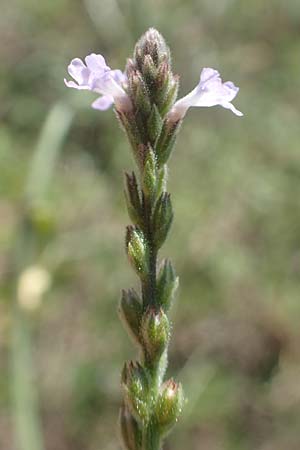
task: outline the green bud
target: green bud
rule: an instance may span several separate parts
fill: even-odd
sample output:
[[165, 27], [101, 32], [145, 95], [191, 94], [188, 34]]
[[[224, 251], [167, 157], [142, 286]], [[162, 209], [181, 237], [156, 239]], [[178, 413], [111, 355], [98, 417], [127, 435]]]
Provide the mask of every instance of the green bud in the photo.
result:
[[163, 192], [159, 198], [156, 204], [153, 216], [154, 240], [154, 242], [157, 248], [161, 247], [165, 240], [169, 231], [173, 218], [173, 213], [172, 206], [169, 193]]
[[126, 242], [126, 247], [129, 260], [132, 266], [138, 275], [143, 278], [147, 275], [148, 271], [148, 253], [147, 244], [143, 234], [141, 230], [136, 227], [130, 226], [127, 227]]
[[165, 116], [172, 106], [176, 99], [179, 85], [178, 77], [173, 75], [170, 66], [170, 62], [167, 58], [162, 61], [158, 69], [156, 83], [155, 102], [159, 110], [161, 117]]
[[122, 290], [121, 298], [118, 310], [119, 315], [127, 330], [135, 342], [140, 343], [140, 328], [142, 313], [142, 306], [141, 301], [138, 295], [134, 289], [130, 289], [128, 290]]
[[183, 392], [181, 384], [177, 384], [171, 379], [164, 383], [161, 388], [161, 391], [157, 400], [155, 411], [156, 420], [160, 427], [162, 433], [165, 434], [170, 430], [177, 420], [182, 410], [184, 401]]
[[167, 58], [166, 58], [161, 61], [161, 62], [158, 69], [157, 78], [157, 84], [161, 92], [164, 93], [168, 90], [170, 79], [171, 72], [170, 69], [170, 63]]
[[142, 181], [144, 193], [150, 198], [154, 198], [156, 194], [157, 184], [157, 175], [156, 158], [154, 153], [150, 146], [148, 148], [143, 173], [143, 177]]
[[145, 345], [146, 353], [151, 363], [156, 363], [159, 359], [163, 353], [168, 344], [170, 337], [170, 324], [168, 319], [165, 313], [161, 310], [157, 311], [152, 308], [148, 308], [144, 315], [142, 319], [141, 328], [141, 332], [143, 339]]
[[169, 50], [164, 39], [160, 33], [156, 30], [154, 28], [150, 28], [139, 40], [136, 45], [134, 55], [134, 59], [141, 71], [144, 63], [144, 59], [146, 55], [150, 55], [155, 66], [158, 66], [161, 60], [168, 56], [169, 58]]
[[156, 82], [157, 76], [157, 69], [153, 61], [152, 57], [148, 54], [144, 57], [142, 68], [142, 71], [143, 77], [147, 85], [149, 90], [154, 87]]
[[125, 132], [127, 136], [133, 151], [133, 154], [138, 166], [140, 164], [139, 153], [139, 146], [141, 142], [142, 138], [136, 123], [135, 117], [133, 112], [126, 112], [126, 113], [119, 111], [115, 110], [116, 115], [122, 128]]
[[124, 445], [124, 449], [129, 450], [140, 450], [142, 442], [142, 436], [141, 431], [137, 422], [126, 406], [122, 406], [120, 410], [119, 419], [119, 424], [121, 435]]
[[[144, 81], [140, 72], [136, 70], [131, 76], [128, 81], [129, 81], [129, 85], [130, 95], [133, 102], [138, 112], [138, 114], [142, 114], [142, 116], [149, 117], [151, 110], [151, 104], [149, 91]], [[137, 120], [139, 116], [135, 115], [135, 120]]]
[[158, 163], [159, 167], [160, 167], [167, 162], [170, 156], [172, 150], [174, 146], [179, 128], [182, 121], [172, 122], [165, 119], [162, 129], [161, 133], [155, 145], [154, 151], [157, 156]]
[[166, 164], [164, 164], [158, 171], [158, 176], [157, 191], [156, 196], [159, 197], [160, 197], [162, 193], [166, 192], [168, 175], [168, 169]]
[[168, 259], [163, 260], [158, 274], [157, 281], [157, 294], [158, 302], [165, 312], [169, 310], [175, 295], [177, 289], [179, 284], [179, 280], [171, 263]]
[[143, 221], [142, 216], [142, 207], [136, 177], [134, 173], [130, 174], [125, 172], [125, 197], [129, 216], [135, 225], [142, 226]]
[[164, 95], [161, 95], [160, 102], [160, 113], [162, 117], [166, 117], [165, 116], [171, 109], [177, 98], [179, 86], [179, 80], [178, 76], [172, 76], [171, 74], [170, 78], [171, 77], [172, 81], [170, 81]]
[[150, 115], [147, 123], [148, 127], [148, 131], [149, 137], [152, 143], [156, 143], [155, 142], [160, 134], [162, 129], [163, 123], [163, 121], [156, 105], [154, 104], [152, 107], [151, 113]]
[[137, 362], [130, 361], [129, 363], [125, 363], [125, 365], [122, 372], [121, 381], [124, 391], [126, 403], [136, 420], [144, 422], [147, 422], [149, 418], [149, 382], [147, 374], [144, 368]]

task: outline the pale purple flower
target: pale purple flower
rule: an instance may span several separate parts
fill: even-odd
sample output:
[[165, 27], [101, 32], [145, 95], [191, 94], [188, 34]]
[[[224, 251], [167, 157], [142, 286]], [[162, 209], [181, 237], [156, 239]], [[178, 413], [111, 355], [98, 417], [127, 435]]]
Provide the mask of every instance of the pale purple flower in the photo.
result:
[[183, 118], [189, 107], [193, 106], [202, 107], [209, 107], [219, 105], [227, 109], [229, 109], [238, 116], [243, 116], [243, 113], [237, 110], [231, 102], [235, 97], [240, 89], [230, 81], [223, 83], [219, 73], [217, 70], [210, 68], [205, 68], [201, 71], [199, 84], [187, 95], [176, 102], [169, 114], [170, 119], [175, 121]]
[[73, 59], [68, 67], [68, 72], [76, 82], [64, 80], [66, 86], [80, 90], [89, 90], [102, 95], [92, 103], [92, 107], [99, 110], [107, 110], [114, 102], [118, 109], [125, 110], [131, 110], [131, 102], [124, 89], [126, 87], [127, 79], [126, 75], [119, 70], [112, 70], [107, 65], [103, 56], [92, 53], [85, 58], [85, 64], [81, 59], [77, 58]]

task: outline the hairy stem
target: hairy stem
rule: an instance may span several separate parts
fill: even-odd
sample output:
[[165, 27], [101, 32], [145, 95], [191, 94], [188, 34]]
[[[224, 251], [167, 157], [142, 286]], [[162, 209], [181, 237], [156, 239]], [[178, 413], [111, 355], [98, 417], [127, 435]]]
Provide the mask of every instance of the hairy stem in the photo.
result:
[[144, 226], [147, 242], [149, 254], [149, 272], [146, 278], [142, 283], [142, 287], [143, 303], [144, 308], [150, 306], [155, 307], [156, 303], [156, 284], [157, 256], [157, 252], [153, 240], [153, 231], [151, 225], [151, 215], [152, 207], [151, 200], [143, 193], [144, 202], [143, 203], [143, 208]]

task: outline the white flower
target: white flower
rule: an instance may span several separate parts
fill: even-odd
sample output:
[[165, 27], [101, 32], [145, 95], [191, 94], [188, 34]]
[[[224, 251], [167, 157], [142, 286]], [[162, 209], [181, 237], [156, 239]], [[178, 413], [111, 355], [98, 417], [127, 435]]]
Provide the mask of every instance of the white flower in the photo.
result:
[[182, 119], [186, 113], [189, 107], [193, 106], [202, 107], [209, 107], [219, 105], [227, 109], [229, 109], [238, 116], [243, 116], [243, 113], [236, 109], [231, 102], [235, 97], [240, 89], [230, 81], [223, 83], [219, 73], [217, 70], [210, 68], [205, 68], [201, 71], [199, 84], [187, 95], [176, 102], [169, 114], [169, 118], [173, 121]]
[[131, 102], [124, 89], [127, 82], [127, 77], [119, 70], [112, 70], [107, 65], [103, 56], [92, 53], [85, 58], [85, 64], [81, 59], [77, 58], [73, 59], [68, 67], [68, 72], [76, 82], [64, 80], [67, 87], [74, 88], [80, 90], [89, 90], [103, 95], [93, 102], [92, 107], [101, 110], [106, 110], [115, 102], [117, 109], [127, 110], [131, 109]]

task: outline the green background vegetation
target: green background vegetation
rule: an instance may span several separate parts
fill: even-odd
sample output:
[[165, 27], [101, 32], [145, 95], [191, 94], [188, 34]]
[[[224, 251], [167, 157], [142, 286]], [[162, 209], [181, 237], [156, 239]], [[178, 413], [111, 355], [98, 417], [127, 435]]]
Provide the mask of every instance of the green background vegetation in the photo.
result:
[[[242, 88], [234, 104], [246, 115], [241, 119], [220, 108], [189, 110], [170, 164], [170, 186], [176, 218], [162, 255], [171, 257], [180, 276], [180, 291], [173, 313], [174, 328], [169, 373], [183, 381], [188, 400], [183, 416], [166, 444], [165, 450], [199, 449], [210, 450], [300, 450], [300, 153], [299, 146], [300, 88], [300, 6], [298, 0], [152, 0], [42, 0], [5, 0], [0, 17], [0, 208], [1, 284], [0, 315], [0, 448], [4, 450], [111, 450], [119, 448], [115, 423], [120, 401], [119, 373], [125, 359], [134, 358], [135, 352], [115, 314], [120, 290], [138, 283], [127, 263], [124, 250], [124, 227], [128, 223], [122, 193], [122, 171], [133, 166], [126, 140], [117, 124], [112, 110], [100, 114], [89, 107], [95, 95], [67, 90], [63, 83], [69, 60], [95, 52], [104, 54], [111, 68], [123, 68], [137, 37], [151, 25], [159, 29], [171, 47], [175, 73], [181, 74], [181, 96], [196, 86], [202, 66], [218, 67], [224, 79], [233, 81]], [[39, 306], [26, 311], [18, 306], [16, 291], [22, 270], [33, 265], [45, 268], [51, 276], [51, 286]], [[37, 394], [42, 437], [36, 436], [37, 420], [23, 405], [34, 405]], [[18, 442], [33, 423], [32, 445], [25, 449]], [[33, 392], [28, 392], [27, 378], [33, 376]]]

